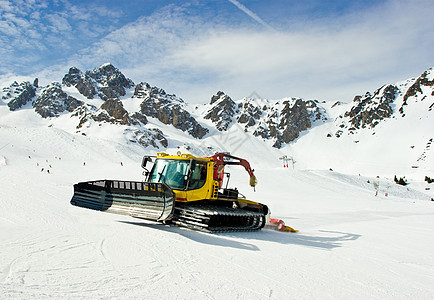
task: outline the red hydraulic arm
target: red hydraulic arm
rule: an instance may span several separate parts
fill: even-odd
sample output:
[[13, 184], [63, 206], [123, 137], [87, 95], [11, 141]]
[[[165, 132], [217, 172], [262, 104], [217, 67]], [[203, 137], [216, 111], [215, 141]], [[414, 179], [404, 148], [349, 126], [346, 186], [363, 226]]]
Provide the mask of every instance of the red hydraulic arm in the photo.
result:
[[[218, 153], [210, 157], [215, 162], [214, 169], [214, 179], [217, 179], [219, 182], [220, 188], [223, 182], [224, 170], [224, 165], [239, 165], [243, 166], [248, 173], [250, 177], [250, 186], [255, 187], [257, 183], [257, 180], [249, 163], [247, 160], [227, 154], [223, 153]], [[231, 159], [230, 161], [224, 160], [225, 157]]]

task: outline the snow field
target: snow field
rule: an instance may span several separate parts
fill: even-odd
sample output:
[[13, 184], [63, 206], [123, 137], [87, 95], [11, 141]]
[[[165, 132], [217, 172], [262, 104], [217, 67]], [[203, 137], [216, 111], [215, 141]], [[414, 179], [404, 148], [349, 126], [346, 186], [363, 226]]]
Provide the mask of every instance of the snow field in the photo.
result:
[[[87, 298], [153, 299], [157, 298], [205, 299], [432, 299], [434, 292], [432, 281], [434, 277], [434, 218], [433, 188], [417, 176], [409, 178], [410, 185], [406, 187], [395, 185], [389, 169], [383, 172], [389, 176], [369, 176], [367, 171], [352, 175], [324, 169], [300, 169], [305, 161], [299, 158], [294, 170], [283, 168], [278, 159], [282, 152], [265, 149], [250, 138], [236, 148], [234, 154], [250, 160], [259, 181], [255, 193], [248, 185], [248, 176], [242, 168], [230, 167], [231, 179], [228, 186], [236, 187], [249, 198], [268, 205], [275, 216], [301, 232], [294, 234], [266, 230], [248, 233], [207, 234], [133, 218], [82, 209], [70, 205], [73, 184], [80, 181], [103, 179], [142, 180], [140, 164], [142, 155], [156, 153], [153, 149], [144, 150], [134, 144], [128, 144], [114, 135], [112, 141], [69, 133], [56, 127], [12, 126], [2, 122], [0, 130], [0, 157], [7, 157], [7, 164], [0, 166], [0, 293], [5, 299], [54, 298], [74, 299]], [[375, 180], [380, 188], [376, 197]]]

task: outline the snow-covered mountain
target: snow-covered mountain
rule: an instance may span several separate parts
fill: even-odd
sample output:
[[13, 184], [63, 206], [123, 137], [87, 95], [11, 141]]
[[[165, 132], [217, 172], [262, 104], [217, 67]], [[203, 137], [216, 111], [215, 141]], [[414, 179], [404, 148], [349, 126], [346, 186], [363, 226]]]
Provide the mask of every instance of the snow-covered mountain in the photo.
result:
[[292, 98], [287, 98], [275, 101], [270, 101], [265, 99], [245, 98], [239, 101], [234, 101], [227, 95], [220, 91], [210, 99], [211, 101], [207, 107], [204, 118], [211, 120], [219, 131], [226, 131], [229, 127], [235, 123], [242, 127], [245, 133], [267, 140], [273, 140], [273, 147], [280, 148], [298, 138], [301, 132], [311, 128], [313, 123], [320, 120], [324, 121], [327, 120], [325, 111], [317, 105], [318, 101], [307, 100]]
[[[344, 113], [342, 123], [338, 126], [351, 132], [361, 128], [374, 128], [382, 121], [389, 118], [405, 117], [407, 111], [411, 114], [417, 114], [421, 117], [426, 118], [433, 108], [434, 104], [433, 100], [434, 92], [434, 72], [432, 68], [423, 73], [420, 77], [407, 80], [394, 84], [385, 85], [378, 89], [372, 95], [369, 91], [363, 96], [356, 96], [350, 108]], [[342, 132], [342, 130], [335, 135], [339, 136]]]
[[[430, 150], [430, 146], [434, 138], [434, 115], [433, 111], [434, 101], [434, 71], [432, 67], [418, 77], [406, 80], [393, 84], [384, 85], [372, 93], [368, 92], [362, 96], [356, 96], [352, 103], [344, 104], [337, 102], [327, 109], [328, 114], [335, 120], [324, 128], [328, 127], [327, 136], [329, 140], [326, 144], [335, 144], [344, 146], [349, 155], [342, 154], [348, 161], [352, 161], [359, 165], [364, 163], [373, 165], [370, 169], [375, 170], [375, 165], [381, 166], [380, 170], [387, 165], [389, 170], [395, 169], [405, 173], [410, 168], [414, 169], [421, 168], [432, 172], [434, 164], [434, 155]], [[338, 154], [341, 150], [334, 148]], [[341, 139], [341, 142], [334, 142]]]
[[[137, 143], [145, 148], [150, 147], [156, 151], [168, 148], [182, 148], [194, 153], [207, 155], [217, 151], [235, 151], [225, 139], [251, 140], [274, 153], [274, 157], [288, 155], [303, 168], [331, 168], [356, 174], [359, 165], [368, 162], [373, 166], [371, 170], [375, 173], [375, 164], [389, 165], [389, 171], [404, 172], [412, 167], [432, 170], [433, 156], [430, 147], [433, 140], [434, 70], [429, 68], [421, 76], [393, 84], [388, 84], [371, 93], [355, 97], [351, 103], [329, 103], [290, 97], [278, 100], [271, 100], [248, 97], [236, 101], [222, 91], [211, 97], [210, 103], [193, 106], [182, 99], [146, 82], [134, 83], [108, 62], [97, 68], [84, 72], [72, 66], [61, 82], [53, 82], [46, 86], [38, 86], [38, 81], [14, 83], [2, 89], [0, 104], [8, 108], [1, 111], [3, 118], [22, 110], [40, 119], [41, 126], [53, 126], [71, 133], [97, 138], [111, 136], [116, 132], [128, 143]], [[330, 157], [324, 157], [330, 153], [337, 154]]]
[[[234, 100], [220, 91], [205, 105], [191, 105], [181, 99], [145, 82], [134, 84], [111, 65], [105, 65], [84, 73], [72, 67], [62, 81], [39, 87], [38, 81], [15, 83], [2, 89], [0, 108], [0, 293], [4, 299], [75, 299], [79, 298], [148, 299], [162, 298], [191, 299], [433, 299], [434, 257], [433, 253], [434, 203], [432, 143], [433, 113], [432, 68], [422, 75], [356, 98], [352, 103], [332, 103], [294, 98], [271, 100], [249, 98]], [[83, 209], [70, 205], [74, 182], [100, 179], [143, 180], [140, 162], [143, 155], [163, 151], [173, 153], [179, 150], [207, 156], [217, 151], [228, 151], [249, 161], [259, 182], [255, 191], [248, 186], [248, 176], [243, 168], [227, 168], [231, 175], [228, 187], [237, 188], [249, 199], [267, 204], [273, 216], [301, 231], [293, 234], [264, 230], [258, 232], [209, 234], [134, 218]], [[404, 186], [394, 183], [394, 176], [409, 184]]]

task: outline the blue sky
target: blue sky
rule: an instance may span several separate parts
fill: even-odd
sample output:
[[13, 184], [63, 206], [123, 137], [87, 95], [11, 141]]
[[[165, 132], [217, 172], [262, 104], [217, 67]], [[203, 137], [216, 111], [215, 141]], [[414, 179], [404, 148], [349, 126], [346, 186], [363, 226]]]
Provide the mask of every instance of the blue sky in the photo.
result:
[[0, 0], [0, 85], [4, 86], [16, 77], [29, 80], [37, 76], [42, 84], [60, 80], [72, 65], [86, 71], [109, 61], [136, 83], [146, 81], [193, 103], [206, 103], [218, 90], [222, 90], [237, 100], [254, 93], [266, 98], [300, 97], [310, 99], [351, 101], [355, 95], [374, 90], [382, 85], [418, 75], [434, 65], [434, 0], [399, 1], [395, 0], [360, 1], [296, 0], [276, 0], [152, 1], [104, 1], [76, 1]]

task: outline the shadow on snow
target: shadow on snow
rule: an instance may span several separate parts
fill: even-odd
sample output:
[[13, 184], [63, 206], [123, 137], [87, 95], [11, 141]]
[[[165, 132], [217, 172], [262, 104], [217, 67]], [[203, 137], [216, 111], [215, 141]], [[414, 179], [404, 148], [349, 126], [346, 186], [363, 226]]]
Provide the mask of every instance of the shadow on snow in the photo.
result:
[[146, 227], [152, 229], [165, 231], [178, 234], [198, 243], [207, 244], [216, 246], [236, 248], [246, 250], [257, 251], [261, 250], [255, 244], [249, 243], [241, 240], [261, 241], [277, 243], [281, 244], [306, 246], [314, 248], [330, 250], [337, 248], [342, 247], [344, 242], [351, 241], [358, 239], [361, 235], [341, 232], [320, 230], [319, 236], [308, 235], [301, 233], [290, 233], [280, 232], [264, 229], [260, 231], [252, 232], [241, 232], [215, 233], [211, 234], [192, 230], [185, 228], [175, 226], [171, 226], [159, 223], [134, 222], [126, 221], [118, 221], [125, 224]]

